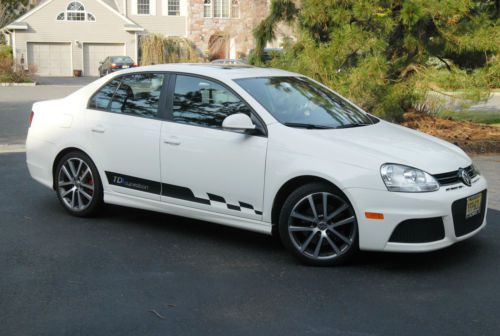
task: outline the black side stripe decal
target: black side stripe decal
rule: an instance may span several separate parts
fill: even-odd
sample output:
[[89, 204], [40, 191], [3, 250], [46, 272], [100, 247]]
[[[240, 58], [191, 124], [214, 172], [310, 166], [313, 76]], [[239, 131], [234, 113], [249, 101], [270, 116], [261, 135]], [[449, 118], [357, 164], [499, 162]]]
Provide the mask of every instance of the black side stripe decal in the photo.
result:
[[225, 199], [223, 197], [209, 193], [207, 193], [208, 197], [209, 197], [210, 201], [214, 201], [224, 203], [226, 203]]
[[160, 194], [161, 190], [161, 183], [149, 180], [139, 178], [131, 176], [110, 172], [106, 172], [106, 176], [109, 184], [140, 191], [145, 192], [156, 194]]
[[161, 186], [162, 186], [161, 190], [162, 190], [161, 194], [164, 196], [181, 199], [194, 202], [210, 205], [210, 200], [200, 198], [196, 197], [192, 191], [189, 188], [167, 184], [162, 183]]
[[218, 195], [207, 193], [208, 199], [201, 198], [195, 196], [191, 189], [185, 187], [162, 183], [145, 179], [135, 177], [111, 172], [105, 172], [109, 184], [136, 190], [184, 200], [212, 206], [212, 202], [224, 203], [228, 209], [242, 212], [242, 208], [244, 208], [252, 211], [257, 215], [262, 215], [262, 211], [255, 210], [253, 205], [243, 202], [238, 202], [238, 205], [227, 203], [224, 197]]

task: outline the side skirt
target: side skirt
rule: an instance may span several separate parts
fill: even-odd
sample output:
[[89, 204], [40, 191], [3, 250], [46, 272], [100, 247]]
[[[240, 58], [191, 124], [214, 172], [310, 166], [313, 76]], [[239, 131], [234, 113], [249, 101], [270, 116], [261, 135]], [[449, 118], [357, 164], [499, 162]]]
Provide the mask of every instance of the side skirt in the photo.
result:
[[179, 205], [164, 202], [145, 199], [129, 195], [121, 194], [108, 191], [104, 191], [104, 202], [106, 203], [141, 209], [148, 210], [170, 214], [214, 223], [261, 233], [271, 235], [272, 226], [271, 223], [244, 218], [197, 209]]

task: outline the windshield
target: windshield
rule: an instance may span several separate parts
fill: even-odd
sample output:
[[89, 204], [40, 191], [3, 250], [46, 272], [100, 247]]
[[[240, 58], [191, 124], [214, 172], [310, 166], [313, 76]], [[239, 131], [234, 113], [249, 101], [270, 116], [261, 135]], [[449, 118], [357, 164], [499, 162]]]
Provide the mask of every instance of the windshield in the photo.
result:
[[342, 128], [363, 126], [373, 124], [376, 120], [333, 92], [305, 77], [262, 77], [258, 78], [247, 78], [234, 80], [282, 124], [293, 127], [312, 128], [322, 129], [327, 128]]

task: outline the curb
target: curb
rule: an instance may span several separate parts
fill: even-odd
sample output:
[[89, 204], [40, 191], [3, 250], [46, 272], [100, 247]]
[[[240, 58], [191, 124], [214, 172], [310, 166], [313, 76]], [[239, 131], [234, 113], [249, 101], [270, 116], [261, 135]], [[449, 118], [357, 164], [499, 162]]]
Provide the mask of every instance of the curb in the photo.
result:
[[0, 144], [0, 154], [5, 153], [16, 153], [25, 152], [26, 150], [25, 145], [23, 144]]
[[35, 82], [31, 82], [33, 83], [0, 83], [0, 87], [30, 87], [35, 86], [38, 84]]

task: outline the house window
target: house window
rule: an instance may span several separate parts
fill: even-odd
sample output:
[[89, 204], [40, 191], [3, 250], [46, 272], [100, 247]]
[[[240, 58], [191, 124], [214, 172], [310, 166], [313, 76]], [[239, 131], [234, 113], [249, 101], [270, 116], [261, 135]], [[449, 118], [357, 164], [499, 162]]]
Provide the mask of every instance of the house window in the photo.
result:
[[240, 16], [240, 11], [239, 0], [231, 0], [231, 18], [239, 18]]
[[214, 0], [214, 15], [212, 15], [216, 18], [228, 18], [229, 16], [229, 0]]
[[61, 21], [89, 21], [93, 22], [96, 21], [95, 17], [93, 14], [86, 12], [85, 8], [80, 2], [74, 1], [69, 3], [67, 7], [65, 12], [62, 12], [57, 15], [56, 20]]
[[150, 0], [137, 0], [137, 13], [140, 15], [149, 15], [150, 13]]
[[85, 9], [83, 5], [81, 3], [77, 2], [71, 2], [68, 6], [66, 16], [68, 21], [84, 21], [85, 19]]
[[168, 15], [171, 16], [179, 16], [180, 14], [180, 0], [168, 0]]
[[212, 17], [212, 1], [210, 0], [204, 0], [204, 16], [205, 18], [209, 18]]
[[85, 11], [85, 10], [84, 6], [80, 3], [75, 1], [70, 3], [67, 8], [68, 11], [77, 11], [75, 12]]

